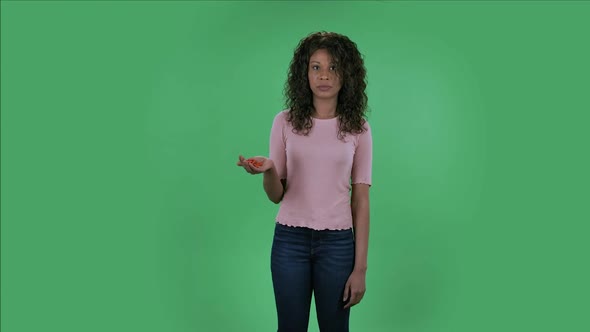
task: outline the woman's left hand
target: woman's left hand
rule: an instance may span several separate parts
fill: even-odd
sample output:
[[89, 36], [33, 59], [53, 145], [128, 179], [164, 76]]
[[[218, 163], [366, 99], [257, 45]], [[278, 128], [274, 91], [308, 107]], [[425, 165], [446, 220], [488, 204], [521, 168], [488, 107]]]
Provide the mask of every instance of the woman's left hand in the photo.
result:
[[343, 307], [346, 309], [351, 307], [359, 303], [363, 297], [365, 293], [366, 289], [365, 280], [366, 273], [358, 270], [354, 270], [349, 277], [345, 287], [343, 299], [345, 303], [349, 299], [351, 300]]

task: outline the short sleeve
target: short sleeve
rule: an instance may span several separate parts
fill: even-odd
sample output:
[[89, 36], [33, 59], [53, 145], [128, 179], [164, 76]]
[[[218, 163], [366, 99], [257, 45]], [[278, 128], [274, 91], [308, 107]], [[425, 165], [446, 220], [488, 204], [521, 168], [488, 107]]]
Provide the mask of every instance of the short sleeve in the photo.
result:
[[273, 162], [276, 168], [279, 179], [287, 179], [286, 158], [286, 146], [284, 128], [285, 130], [285, 116], [283, 111], [275, 116], [272, 126], [270, 135], [269, 150], [269, 157]]
[[372, 136], [371, 127], [367, 121], [364, 126], [366, 130], [358, 136], [358, 140], [353, 160], [353, 164], [351, 178], [351, 183], [354, 184], [360, 184], [359, 183], [371, 185], [372, 183]]

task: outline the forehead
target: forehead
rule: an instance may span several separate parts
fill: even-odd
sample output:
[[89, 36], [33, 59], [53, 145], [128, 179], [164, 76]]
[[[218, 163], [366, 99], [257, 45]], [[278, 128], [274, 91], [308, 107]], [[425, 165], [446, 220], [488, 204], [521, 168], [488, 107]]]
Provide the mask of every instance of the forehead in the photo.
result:
[[318, 62], [323, 63], [332, 62], [333, 60], [332, 56], [330, 54], [327, 50], [323, 49], [317, 49], [310, 57], [310, 62]]

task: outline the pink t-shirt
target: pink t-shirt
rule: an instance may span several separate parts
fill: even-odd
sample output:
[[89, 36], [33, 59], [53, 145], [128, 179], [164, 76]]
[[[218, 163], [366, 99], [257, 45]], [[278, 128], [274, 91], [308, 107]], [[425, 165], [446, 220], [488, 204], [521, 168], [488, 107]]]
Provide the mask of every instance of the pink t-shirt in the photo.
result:
[[338, 139], [338, 118], [326, 119], [313, 119], [313, 127], [307, 136], [295, 134], [291, 125], [286, 119], [288, 110], [283, 110], [275, 116], [271, 130], [269, 158], [273, 160], [280, 179], [287, 179], [287, 188], [275, 220], [284, 225], [306, 227], [318, 230], [329, 229], [348, 229], [352, 227], [352, 213], [350, 201], [352, 184], [362, 183], [371, 185], [372, 165], [372, 137], [369, 123], [365, 122], [366, 131], [361, 134], [346, 134], [344, 141]]

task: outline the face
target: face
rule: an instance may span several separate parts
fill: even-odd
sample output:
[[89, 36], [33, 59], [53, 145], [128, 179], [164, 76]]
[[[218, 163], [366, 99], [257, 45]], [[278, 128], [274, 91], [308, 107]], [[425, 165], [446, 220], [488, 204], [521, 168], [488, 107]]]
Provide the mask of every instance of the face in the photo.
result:
[[319, 49], [312, 54], [309, 61], [308, 76], [309, 84], [315, 98], [326, 99], [332, 99], [337, 97], [341, 87], [341, 83], [339, 75], [337, 74], [337, 70], [328, 51], [324, 49]]

